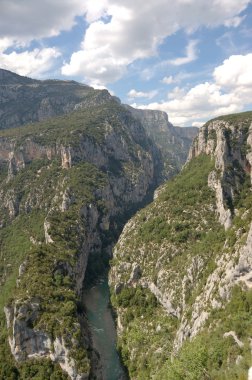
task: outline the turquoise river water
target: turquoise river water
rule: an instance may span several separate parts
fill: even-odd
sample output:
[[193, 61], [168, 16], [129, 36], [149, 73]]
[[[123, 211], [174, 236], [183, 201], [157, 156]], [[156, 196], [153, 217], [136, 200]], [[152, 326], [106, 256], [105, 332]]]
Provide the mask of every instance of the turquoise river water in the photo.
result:
[[86, 290], [84, 294], [84, 301], [86, 309], [88, 321], [91, 328], [92, 339], [94, 347], [100, 354], [104, 380], [126, 380], [127, 377], [121, 363], [120, 358], [116, 349], [116, 329], [115, 324], [109, 304], [109, 299], [110, 295], [107, 276], [98, 279], [95, 285]]

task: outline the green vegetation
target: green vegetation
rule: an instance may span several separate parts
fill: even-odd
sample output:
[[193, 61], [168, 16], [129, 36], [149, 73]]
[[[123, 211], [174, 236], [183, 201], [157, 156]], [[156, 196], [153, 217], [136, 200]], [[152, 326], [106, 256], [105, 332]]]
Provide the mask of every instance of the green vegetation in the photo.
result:
[[[186, 379], [195, 380], [247, 380], [248, 369], [251, 365], [251, 354], [249, 345], [251, 333], [252, 319], [252, 290], [244, 292], [240, 287], [236, 286], [233, 290], [231, 298], [225, 308], [213, 311], [208, 321], [206, 328], [195, 338], [191, 341], [186, 342], [173, 360], [169, 360], [155, 378], [161, 380], [182, 380]], [[222, 336], [228, 331], [234, 331], [241, 342], [244, 345], [240, 348], [231, 335], [225, 338]], [[215, 328], [211, 327], [211, 334], [208, 330], [213, 322]], [[237, 366], [236, 359], [241, 356], [241, 358]]]
[[[45, 218], [44, 211], [32, 211], [16, 218], [13, 223], [5, 228], [1, 233], [2, 243], [2, 254], [6, 262], [8, 258], [15, 271], [6, 280], [0, 300], [2, 306], [7, 304], [7, 297], [11, 297], [8, 303], [12, 303], [13, 293], [20, 304], [29, 306], [33, 299], [39, 300], [39, 307], [36, 319], [30, 319], [29, 326], [46, 332], [52, 340], [59, 336], [64, 337], [66, 344], [71, 345], [73, 337], [76, 341], [72, 352], [80, 372], [87, 373], [89, 369], [89, 362], [86, 351], [81, 343], [83, 339], [80, 327], [76, 322], [78, 318], [78, 310], [79, 300], [75, 291], [75, 281], [73, 272], [78, 260], [80, 248], [88, 226], [80, 213], [80, 209], [91, 202], [96, 203], [95, 192], [97, 188], [102, 189], [106, 184], [105, 176], [93, 165], [86, 163], [81, 163], [68, 172], [60, 169], [56, 164], [49, 167], [40, 168], [41, 177], [30, 176], [31, 166], [27, 168], [27, 177], [23, 169], [7, 186], [17, 187], [22, 193], [20, 200], [20, 209], [26, 203], [33, 189], [39, 197], [39, 207], [53, 206], [55, 210], [46, 218], [50, 224], [49, 233], [53, 240], [52, 244], [48, 245], [44, 244], [44, 230], [43, 225]], [[60, 204], [56, 203], [55, 195], [59, 192], [64, 192], [67, 188], [73, 199], [66, 212], [57, 211]], [[18, 286], [14, 291], [17, 274], [17, 268], [25, 258], [25, 269]], [[101, 213], [105, 211], [103, 203], [97, 198], [97, 206]], [[31, 245], [30, 236], [38, 243]], [[29, 184], [29, 191], [25, 192], [26, 184]], [[39, 373], [37, 379], [41, 378], [43, 372]], [[2, 325], [4, 325], [4, 319], [2, 315]], [[19, 232], [14, 226], [20, 227]], [[12, 255], [16, 250], [18, 255]], [[6, 272], [6, 264], [3, 268]]]
[[249, 126], [252, 120], [252, 111], [248, 111], [246, 112], [245, 112], [220, 116], [217, 117], [208, 121], [205, 125], [209, 125], [211, 123], [216, 120], [222, 120], [231, 124], [235, 125], [239, 125], [239, 128], [241, 125], [248, 126]]
[[[63, 338], [79, 372], [88, 374], [90, 367], [90, 354], [84, 342], [88, 340], [79, 322], [82, 310], [76, 274], [86, 266], [80, 261], [81, 253], [90, 253], [87, 281], [101, 271], [107, 263], [108, 257], [101, 257], [101, 250], [110, 246], [126, 218], [132, 212], [133, 204], [121, 201], [122, 192], [132, 191], [145, 169], [142, 159], [149, 160], [150, 141], [139, 133], [142, 127], [127, 110], [112, 100], [98, 102], [94, 91], [87, 94], [88, 108], [19, 129], [0, 131], [0, 139], [4, 142], [15, 141], [15, 153], [26, 152], [30, 145], [39, 155], [7, 179], [7, 166], [1, 163], [0, 247], [0, 379], [64, 380], [68, 378], [57, 365], [48, 360], [31, 360], [21, 363], [14, 363], [7, 340], [8, 333], [2, 307], [24, 307], [26, 314], [17, 317], [25, 320], [27, 327], [44, 332], [52, 342], [57, 338]], [[251, 218], [251, 186], [238, 161], [232, 161], [225, 180], [228, 187], [234, 176], [236, 185], [233, 199], [227, 202], [234, 214], [234, 225], [227, 233], [217, 220], [214, 193], [208, 186], [208, 176], [215, 166], [214, 159], [202, 154], [189, 163], [178, 176], [163, 187], [158, 198], [135, 216], [117, 247], [117, 255], [112, 261], [112, 270], [118, 270], [123, 284], [121, 292], [112, 295], [112, 304], [118, 312], [123, 330], [119, 337], [118, 346], [131, 377], [137, 380], [155, 379], [160, 380], [243, 380], [249, 365], [252, 305], [252, 295], [235, 286], [230, 302], [223, 308], [213, 309], [210, 298], [205, 300], [204, 308], [209, 317], [202, 330], [196, 338], [186, 342], [172, 360], [174, 340], [182, 315], [189, 329], [197, 300], [202, 300], [209, 276], [218, 269], [218, 259], [224, 254], [234, 260], [238, 260], [234, 247], [245, 242]], [[245, 132], [242, 144], [242, 158], [248, 151], [246, 138], [252, 113], [246, 113], [239, 117], [239, 123]], [[71, 169], [62, 169], [60, 151], [62, 146], [72, 152]], [[231, 151], [239, 147], [239, 140], [231, 136], [231, 128], [224, 131]], [[223, 339], [223, 333], [233, 330], [244, 346], [239, 347], [232, 336]], [[136, 263], [140, 267], [139, 282], [131, 274]], [[223, 302], [216, 286], [213, 291], [216, 304]], [[216, 143], [217, 134], [213, 131], [207, 136]], [[224, 121], [237, 121], [236, 116], [223, 117]], [[156, 287], [157, 299], [148, 289]], [[19, 279], [18, 270], [21, 263], [23, 272]]]
[[[172, 289], [172, 299], [174, 307], [181, 305], [183, 292], [181, 280], [187, 275], [188, 267], [194, 268], [192, 274], [193, 278], [186, 285], [185, 301], [187, 305], [187, 312], [190, 316], [190, 307], [201, 292], [208, 276], [216, 267], [214, 259], [222, 248], [225, 241], [225, 235], [224, 228], [217, 222], [213, 206], [215, 199], [213, 191], [209, 188], [207, 182], [209, 173], [214, 167], [214, 160], [207, 156], [203, 155], [190, 162], [178, 176], [165, 184], [157, 200], [136, 214], [131, 228], [124, 237], [123, 246], [118, 246], [119, 252], [123, 252], [123, 256], [114, 258], [112, 262], [112, 271], [119, 261], [135, 262], [141, 267], [143, 280], [157, 284], [160, 289]], [[125, 327], [119, 341], [123, 359], [134, 379], [159, 378], [158, 371], [171, 355], [172, 346], [177, 326], [177, 318], [167, 316], [162, 306], [156, 301], [154, 296], [145, 298], [143, 303], [137, 289], [125, 287], [119, 294], [112, 297], [113, 306], [119, 311], [120, 321]], [[139, 333], [149, 349], [141, 354], [141, 346]], [[129, 280], [129, 274], [127, 270], [119, 274], [125, 282]], [[131, 350], [137, 353], [128, 357], [126, 353]], [[163, 333], [157, 333], [159, 326]], [[150, 291], [144, 288], [143, 293]], [[163, 268], [167, 268], [167, 273], [164, 272]], [[173, 376], [167, 379], [173, 380]], [[138, 294], [137, 299], [134, 294]], [[157, 360], [159, 365], [155, 364]]]
[[[215, 209], [215, 194], [208, 186], [208, 175], [214, 169], [215, 163], [209, 156], [201, 155], [189, 162], [179, 175], [164, 185], [155, 201], [137, 214], [131, 221], [122, 238], [117, 245], [116, 255], [112, 262], [112, 278], [118, 275], [121, 283], [127, 284], [120, 293], [112, 296], [112, 302], [119, 315], [123, 328], [119, 341], [123, 359], [134, 379], [152, 378], [156, 380], [246, 380], [248, 369], [252, 364], [249, 344], [251, 335], [252, 293], [237, 286], [233, 288], [231, 299], [223, 308], [213, 308], [209, 300], [204, 300], [204, 294], [209, 288], [208, 279], [218, 268], [218, 261], [222, 255], [229, 255], [231, 260], [237, 260], [235, 247], [245, 243], [252, 216], [251, 211], [251, 187], [250, 178], [244, 173], [242, 168], [234, 165], [230, 170], [230, 176], [235, 175], [237, 180], [237, 189], [232, 205], [236, 209], [232, 227], [226, 232], [217, 220]], [[141, 269], [141, 283], [154, 283], [163, 294], [171, 301], [173, 308], [183, 315], [184, 320], [190, 326], [196, 302], [204, 303], [204, 311], [208, 312], [209, 316], [201, 332], [194, 339], [186, 341], [175, 355], [173, 344], [181, 318], [170, 316], [166, 324], [157, 317], [152, 318], [153, 313], [159, 308], [164, 311], [163, 307], [150, 298], [145, 297], [144, 309], [136, 302], [134, 303], [137, 281], [131, 281], [131, 269], [137, 264]], [[212, 296], [221, 305], [224, 301], [220, 296], [217, 281]], [[159, 344], [155, 345], [155, 335], [150, 332], [164, 328]], [[224, 334], [233, 330], [242, 344], [241, 348], [232, 336], [224, 338]], [[141, 352], [138, 339], [139, 333], [148, 348], [146, 352]], [[156, 366], [156, 352], [165, 353]], [[221, 279], [226, 274], [219, 271]]]
[[19, 371], [20, 380], [32, 379], [37, 380], [46, 380], [44, 379], [53, 380], [69, 380], [69, 377], [65, 374], [62, 371], [59, 365], [52, 363], [52, 361], [48, 359], [46, 360], [32, 360], [24, 364], [21, 364]]
[[[188, 240], [198, 240], [201, 234], [200, 229], [197, 232], [198, 220], [192, 218], [193, 212], [206, 203], [210, 203], [214, 201], [214, 195], [212, 191], [207, 185], [207, 178], [208, 174], [214, 166], [214, 161], [211, 161], [206, 155], [201, 157], [189, 163], [183, 172], [167, 183], [154, 206], [150, 206], [153, 217], [148, 219], [149, 209], [147, 208], [139, 213], [139, 217], [143, 222], [140, 228], [139, 233], [142, 241], [160, 242], [164, 239], [168, 239], [173, 243], [177, 242], [182, 243]], [[159, 208], [162, 204], [163, 211]], [[204, 215], [199, 215], [202, 220]]]
[[7, 332], [5, 316], [3, 310], [10, 298], [14, 296], [16, 285], [16, 280], [18, 276], [18, 267], [24, 260], [32, 245], [30, 239], [30, 234], [34, 237], [34, 230], [39, 226], [40, 220], [40, 214], [31, 213], [31, 215], [21, 216], [13, 221], [12, 225], [8, 225], [1, 230], [0, 238], [1, 238], [1, 254], [0, 277], [1, 281], [0, 292], [0, 359], [0, 379], [25, 379], [25, 377], [20, 377], [20, 373], [16, 366], [11, 354], [7, 339]]
[[[88, 337], [80, 324], [80, 316], [83, 312], [80, 298], [78, 281], [85, 270], [85, 255], [90, 254], [87, 281], [91, 281], [108, 263], [108, 253], [101, 257], [101, 251], [112, 244], [126, 217], [124, 213], [126, 206], [120, 198], [120, 192], [132, 190], [144, 171], [143, 159], [151, 160], [149, 139], [145, 136], [140, 124], [132, 118], [130, 112], [109, 97], [106, 92], [100, 92], [101, 99], [97, 102], [97, 93], [90, 91], [87, 107], [68, 114], [38, 123], [0, 132], [1, 143], [7, 146], [10, 142], [14, 145], [13, 175], [7, 177], [7, 163], [1, 162], [0, 190], [1, 194], [0, 265], [0, 378], [24, 380], [24, 378], [62, 380], [66, 378], [59, 367], [45, 360], [17, 363], [13, 361], [8, 342], [8, 334], [12, 335], [11, 329], [7, 331], [3, 307], [7, 305], [11, 308], [16, 307], [16, 317], [25, 321], [27, 328], [43, 332], [52, 342], [57, 338], [61, 338], [69, 349], [79, 373], [89, 374], [90, 368], [90, 353], [87, 348]], [[62, 148], [71, 151], [71, 166], [67, 169], [62, 168]], [[134, 198], [132, 204], [128, 201], [127, 213], [131, 213], [134, 205]], [[21, 264], [22, 274], [19, 278], [18, 272]], [[18, 310], [23, 307], [25, 311], [24, 315]], [[25, 164], [22, 168], [22, 155], [25, 159]], [[115, 187], [118, 179], [119, 186]]]
[[9, 360], [2, 351], [0, 351], [1, 355], [0, 372], [0, 378], [4, 380], [28, 380], [26, 379], [33, 380], [69, 380], [68, 376], [62, 372], [59, 365], [52, 363], [51, 360], [31, 360], [25, 363], [20, 364], [19, 369], [11, 362]]
[[18, 138], [17, 147], [21, 145], [29, 138], [34, 142], [43, 146], [53, 147], [57, 144], [64, 144], [65, 147], [69, 144], [73, 147], [79, 144], [81, 137], [89, 138], [100, 144], [104, 141], [106, 130], [112, 128], [115, 132], [119, 131], [129, 144], [130, 148], [129, 134], [122, 129], [122, 124], [131, 122], [133, 125], [137, 123], [132, 117], [130, 113], [115, 101], [110, 100], [108, 103], [87, 108], [80, 109], [69, 114], [52, 118], [45, 121], [27, 125], [21, 128], [13, 128], [0, 131], [0, 138]]
[[174, 336], [174, 332], [176, 328], [176, 321], [165, 313], [163, 308], [157, 301], [153, 294], [146, 288], [137, 287], [135, 288], [124, 288], [117, 297], [113, 294], [112, 299], [113, 306], [119, 309], [123, 314], [122, 324], [127, 327], [127, 334], [119, 335], [118, 347], [124, 363], [128, 368], [131, 378], [144, 380], [152, 378], [153, 368], [161, 368], [164, 364], [171, 353], [172, 343]]

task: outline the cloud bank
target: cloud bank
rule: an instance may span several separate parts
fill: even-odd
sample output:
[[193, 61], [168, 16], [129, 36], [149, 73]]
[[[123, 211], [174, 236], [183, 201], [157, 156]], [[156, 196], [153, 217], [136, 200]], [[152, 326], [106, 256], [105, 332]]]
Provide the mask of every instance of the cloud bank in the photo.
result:
[[[80, 50], [73, 53], [69, 62], [62, 67], [62, 74], [69, 76], [81, 76], [88, 81], [103, 84], [110, 83], [119, 79], [125, 74], [128, 65], [138, 59], [146, 58], [155, 55], [160, 44], [169, 36], [181, 29], [191, 32], [202, 26], [213, 27], [224, 24], [232, 26], [238, 26], [239, 13], [246, 8], [251, 0], [213, 0], [209, 6], [209, 0], [150, 0], [146, 2], [139, 0], [100, 0], [98, 9], [90, 2], [86, 3], [86, 11], [90, 24], [83, 39]], [[196, 59], [196, 41], [191, 41], [188, 46], [186, 56], [172, 62], [176, 65], [184, 64]]]
[[27, 0], [1, 0], [0, 25], [0, 37], [7, 37], [20, 43], [27, 43], [35, 39], [49, 37], [58, 35], [63, 30], [70, 30], [74, 24], [76, 16], [86, 13], [88, 4], [86, 4], [81, 0], [45, 0], [41, 1]]
[[213, 74], [213, 81], [199, 84], [191, 88], [187, 92], [177, 86], [169, 95], [167, 101], [159, 103], [151, 103], [147, 105], [137, 106], [138, 108], [153, 109], [157, 109], [165, 111], [169, 114], [170, 119], [174, 124], [181, 125], [190, 122], [194, 125], [201, 125], [198, 120], [211, 118], [220, 115], [233, 113], [241, 111], [246, 105], [251, 104], [252, 92], [252, 53], [245, 55], [234, 55], [225, 60], [222, 64], [214, 69]]
[[[129, 65], [142, 59], [158, 56], [160, 47], [166, 38], [183, 29], [188, 35], [189, 42], [184, 55], [164, 62], [167, 65], [180, 66], [185, 65], [197, 59], [197, 40], [191, 38], [192, 33], [202, 27], [211, 28], [223, 25], [230, 28], [237, 28], [246, 16], [240, 13], [245, 10], [251, 0], [210, 0], [151, 0], [147, 1], [139, 0], [59, 0], [37, 2], [31, 0], [1, 0], [0, 25], [0, 66], [23, 75], [40, 77], [53, 70], [61, 59], [61, 73], [67, 77], [76, 76], [86, 82], [99, 88], [116, 81], [124, 76]], [[251, 103], [252, 74], [251, 76], [252, 54], [245, 55], [232, 55], [213, 71], [211, 80], [198, 84], [186, 90], [176, 86], [169, 94], [167, 100], [150, 104], [144, 107], [166, 110], [173, 122], [180, 125], [189, 121], [199, 124], [201, 119], [242, 110], [243, 106]], [[63, 52], [49, 44], [50, 37], [59, 36], [62, 31], [70, 31], [77, 22], [77, 17], [80, 17], [88, 23], [79, 49], [73, 52], [68, 60], [62, 64]], [[190, 78], [191, 73], [181, 72], [165, 76], [160, 82], [164, 85], [179, 84], [186, 78]], [[156, 94], [155, 90], [146, 92], [132, 88], [127, 95], [131, 99], [152, 99]]]

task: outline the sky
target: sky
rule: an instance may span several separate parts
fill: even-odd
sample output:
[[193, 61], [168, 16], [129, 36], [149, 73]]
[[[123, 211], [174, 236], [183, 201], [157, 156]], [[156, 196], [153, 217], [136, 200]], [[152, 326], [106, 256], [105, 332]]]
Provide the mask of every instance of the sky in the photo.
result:
[[97, 88], [106, 88], [123, 102], [138, 108], [163, 110], [167, 112], [170, 120], [174, 125], [185, 126], [201, 126], [205, 121], [220, 115], [252, 110], [252, 0], [45, 0], [41, 1], [27, 0], [0, 0], [0, 68], [10, 70], [19, 74], [39, 79], [51, 78], [56, 79], [75, 80]]

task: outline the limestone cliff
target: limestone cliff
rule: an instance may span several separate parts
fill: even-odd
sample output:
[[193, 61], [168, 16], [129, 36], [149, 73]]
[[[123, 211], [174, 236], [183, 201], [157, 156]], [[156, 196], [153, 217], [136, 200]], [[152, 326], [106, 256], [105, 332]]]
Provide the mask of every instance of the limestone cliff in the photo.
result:
[[148, 135], [155, 143], [159, 148], [161, 152], [164, 165], [161, 175], [162, 175], [162, 180], [166, 180], [179, 172], [186, 160], [189, 149], [194, 138], [197, 134], [199, 128], [193, 127], [183, 128], [175, 127], [169, 122], [167, 113], [160, 111], [135, 109], [129, 106], [125, 106], [132, 114], [136, 119], [140, 120]]
[[[87, 108], [104, 104], [108, 102], [116, 102], [120, 105], [120, 101], [118, 98], [111, 96], [107, 90], [96, 90], [86, 85], [72, 81], [54, 80], [46, 80], [42, 81], [20, 76], [12, 72], [0, 69], [0, 129], [19, 128], [29, 123], [43, 121], [52, 117], [70, 113], [75, 110]], [[137, 110], [129, 106], [124, 105], [134, 118], [140, 121], [149, 136], [161, 152], [163, 169], [160, 173], [160, 182], [165, 179], [170, 178], [179, 171], [186, 160], [191, 143], [197, 132], [197, 128], [184, 128], [174, 127], [168, 120], [168, 115], [164, 112], [152, 110]]]
[[4, 129], [18, 127], [30, 123], [45, 120], [51, 117], [71, 112], [81, 107], [91, 106], [106, 103], [111, 96], [106, 90], [97, 91], [90, 87], [73, 81], [51, 80], [42, 81], [23, 77], [9, 71], [0, 69], [0, 129]]
[[[252, 113], [245, 113], [219, 118], [209, 122], [201, 128], [191, 148], [187, 164], [179, 175], [161, 187], [153, 203], [139, 212], [126, 225], [115, 248], [110, 277], [110, 282], [114, 293], [112, 300], [118, 314], [119, 342], [124, 359], [129, 368], [132, 378], [172, 379], [246, 379], [251, 360], [250, 344], [251, 302], [251, 235], [252, 231], [251, 186], [251, 169]], [[143, 351], [140, 344], [142, 338], [148, 351]]]
[[189, 160], [203, 153], [210, 155], [215, 158], [215, 170], [209, 174], [209, 185], [216, 193], [216, 203], [220, 222], [224, 225], [226, 229], [230, 227], [232, 223], [232, 217], [234, 214], [234, 203], [235, 197], [239, 192], [243, 178], [246, 173], [251, 175], [251, 155], [250, 151], [251, 133], [251, 126], [245, 121], [234, 123], [224, 119], [215, 120], [202, 127], [189, 152]]
[[[104, 90], [95, 90], [88, 86], [72, 81], [47, 80], [41, 81], [20, 76], [5, 70], [0, 70], [0, 175], [0, 358], [0, 378], [30, 379], [34, 377], [63, 379], [70, 378], [78, 380], [95, 377], [101, 378], [98, 354], [92, 348], [89, 330], [80, 299], [83, 283], [102, 271], [111, 256], [111, 250], [126, 220], [139, 208], [151, 200], [153, 191], [160, 182], [176, 172], [187, 154], [192, 135], [179, 131], [169, 123], [167, 114], [157, 111], [138, 111], [120, 104], [119, 100]], [[132, 274], [132, 279], [140, 275], [137, 265]], [[152, 286], [153, 293], [159, 294], [159, 289]]]
[[[152, 192], [157, 183], [159, 175], [160, 158], [158, 150], [146, 135], [143, 127], [129, 112], [112, 99], [106, 104], [80, 109], [71, 114], [18, 129], [11, 129], [2, 133], [0, 137], [0, 153], [1, 183], [0, 190], [1, 228], [0, 232], [3, 264], [1, 274], [1, 287], [3, 294], [9, 297], [8, 301], [4, 298], [5, 313], [7, 322], [9, 345], [17, 367], [8, 367], [8, 376], [12, 376], [13, 371], [20, 371], [21, 378], [39, 363], [58, 363], [64, 372], [58, 378], [63, 380], [65, 371], [72, 380], [86, 379], [93, 376], [102, 377], [93, 365], [97, 358], [96, 353], [91, 350], [89, 332], [80, 303], [80, 297], [84, 280], [89, 274], [89, 261], [96, 263], [97, 271], [101, 270], [111, 256], [111, 246], [119, 232], [124, 221]], [[1, 355], [6, 355], [7, 348], [0, 344]], [[44, 365], [49, 372], [50, 364], [41, 364], [42, 369]], [[18, 277], [15, 273], [20, 265]], [[6, 358], [6, 363], [11, 360]]]

